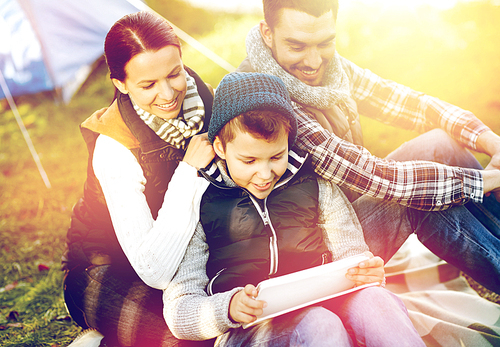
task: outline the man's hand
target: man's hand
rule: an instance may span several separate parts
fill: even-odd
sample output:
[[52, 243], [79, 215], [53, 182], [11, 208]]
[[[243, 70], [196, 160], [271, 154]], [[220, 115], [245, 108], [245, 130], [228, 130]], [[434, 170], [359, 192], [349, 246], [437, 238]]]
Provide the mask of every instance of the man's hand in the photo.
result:
[[[500, 168], [500, 153], [497, 153], [491, 157], [491, 159], [485, 170], [499, 170]], [[495, 195], [496, 200], [500, 202], [500, 187], [492, 188], [491, 192], [487, 192], [486, 194], [487, 196], [491, 193]]]
[[371, 252], [364, 252], [370, 259], [366, 261], [361, 262], [357, 267], [349, 269], [346, 275], [347, 278], [352, 281], [355, 282], [356, 286], [375, 282], [384, 283], [385, 285], [384, 278], [385, 276], [384, 263], [383, 259], [379, 257], [374, 257]]
[[229, 312], [230, 317], [234, 322], [241, 323], [250, 323], [256, 320], [258, 316], [262, 315], [263, 311], [263, 308], [268, 305], [263, 301], [259, 301], [254, 299], [258, 293], [256, 288], [252, 284], [247, 284], [244, 289], [236, 293], [232, 298], [230, 303]]
[[500, 203], [500, 170], [494, 169], [486, 169], [481, 171], [483, 179], [483, 188], [486, 196], [492, 193]]
[[490, 161], [488, 165], [487, 165], [485, 169], [487, 170], [494, 169], [500, 169], [500, 153], [497, 153], [492, 156]]
[[215, 153], [211, 144], [208, 139], [207, 132], [202, 134], [198, 134], [192, 137], [184, 156], [183, 161], [197, 169], [203, 168], [207, 166], [213, 159], [215, 157]]
[[498, 178], [500, 174], [497, 170], [500, 170], [500, 137], [492, 131], [486, 131], [479, 136], [476, 143], [477, 150], [487, 154], [492, 158], [483, 172], [484, 190], [487, 196], [491, 193], [495, 195], [497, 201], [500, 201], [500, 179]]

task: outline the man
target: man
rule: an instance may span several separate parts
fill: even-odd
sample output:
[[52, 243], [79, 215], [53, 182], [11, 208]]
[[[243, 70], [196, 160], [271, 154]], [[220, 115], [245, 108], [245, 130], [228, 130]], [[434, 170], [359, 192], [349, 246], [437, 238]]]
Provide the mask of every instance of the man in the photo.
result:
[[[487, 192], [500, 198], [500, 138], [471, 113], [442, 101], [381, 78], [367, 70], [362, 69], [337, 54], [335, 49], [337, 0], [263, 0], [265, 21], [251, 30], [247, 38], [248, 58], [239, 66], [239, 71], [255, 71], [275, 75], [283, 79], [293, 101], [299, 124], [297, 145], [312, 154], [315, 172], [341, 186], [349, 197], [363, 226], [366, 241], [373, 253], [388, 261], [410, 234], [415, 231], [423, 244], [439, 256], [467, 273], [490, 290], [500, 293], [500, 205], [493, 196], [482, 197]], [[422, 131], [436, 129], [409, 142], [387, 157], [396, 160], [426, 160], [439, 161], [444, 164], [425, 162], [397, 162], [376, 158], [362, 147], [362, 134], [358, 113], [403, 127]], [[465, 146], [491, 155], [491, 162], [484, 171]]]

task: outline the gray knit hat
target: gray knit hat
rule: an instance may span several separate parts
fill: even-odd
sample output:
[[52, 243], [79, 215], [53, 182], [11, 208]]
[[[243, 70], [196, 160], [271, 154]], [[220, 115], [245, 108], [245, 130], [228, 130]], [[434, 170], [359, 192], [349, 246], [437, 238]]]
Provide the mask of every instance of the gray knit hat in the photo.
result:
[[215, 137], [228, 121], [248, 111], [255, 110], [271, 110], [279, 113], [286, 117], [290, 120], [291, 128], [289, 135], [289, 147], [290, 149], [295, 141], [297, 133], [297, 120], [291, 105], [290, 97], [282, 80], [277, 77], [260, 73], [253, 73], [233, 72], [224, 77], [217, 88], [214, 99], [211, 118], [208, 131], [208, 138], [212, 144]]

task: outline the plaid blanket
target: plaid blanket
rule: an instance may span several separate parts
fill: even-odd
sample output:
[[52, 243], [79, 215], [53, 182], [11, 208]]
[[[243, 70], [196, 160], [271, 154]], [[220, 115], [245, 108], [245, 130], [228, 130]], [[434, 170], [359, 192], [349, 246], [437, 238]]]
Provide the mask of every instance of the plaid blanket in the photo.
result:
[[470, 346], [476, 347], [487, 346], [500, 346], [500, 306], [479, 296], [469, 285], [458, 269], [438, 258], [429, 251], [412, 235], [394, 257], [386, 264], [387, 288], [398, 295], [404, 302], [408, 309], [410, 318], [423, 339], [427, 346], [451, 346], [455, 347]]

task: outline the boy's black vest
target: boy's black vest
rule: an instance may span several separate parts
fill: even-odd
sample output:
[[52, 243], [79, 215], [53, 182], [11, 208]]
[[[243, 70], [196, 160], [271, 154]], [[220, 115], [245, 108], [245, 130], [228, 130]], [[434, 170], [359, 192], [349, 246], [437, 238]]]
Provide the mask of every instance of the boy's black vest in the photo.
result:
[[251, 284], [257, 285], [261, 280], [301, 270], [327, 262], [330, 256], [323, 240], [322, 230], [317, 226], [319, 213], [318, 204], [318, 185], [314, 174], [303, 168], [285, 184], [277, 186], [264, 201], [270, 222], [266, 225], [259, 210], [249, 193], [240, 187], [231, 188], [211, 179], [211, 184], [203, 196], [200, 216], [209, 247], [209, 257], [207, 265], [207, 275], [211, 280], [207, 288], [209, 294], [231, 290], [236, 287]]
[[[82, 133], [88, 148], [89, 155], [88, 166], [83, 198], [78, 201], [73, 210], [71, 225], [67, 234], [68, 251], [65, 257], [69, 263], [62, 267], [70, 269], [79, 265], [87, 266], [91, 264], [94, 256], [104, 255], [111, 260], [112, 264], [117, 265], [116, 269], [126, 272], [133, 271], [117, 240], [100, 184], [94, 174], [92, 164], [95, 142], [99, 134], [88, 129], [82, 128]], [[184, 151], [178, 149], [159, 138], [138, 116], [132, 106], [129, 97], [123, 94], [119, 94], [117, 100], [120, 113], [126, 125], [140, 144], [139, 148], [131, 149], [142, 169], [147, 182], [144, 193], [154, 219], [156, 219], [158, 212], [162, 205], [165, 193], [173, 173], [184, 155]], [[213, 98], [210, 91], [198, 75], [186, 67], [190, 75], [195, 79], [199, 94], [204, 102], [205, 110], [205, 119], [203, 128], [200, 132], [206, 132], [210, 121]]]

